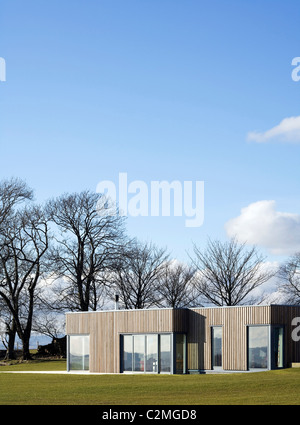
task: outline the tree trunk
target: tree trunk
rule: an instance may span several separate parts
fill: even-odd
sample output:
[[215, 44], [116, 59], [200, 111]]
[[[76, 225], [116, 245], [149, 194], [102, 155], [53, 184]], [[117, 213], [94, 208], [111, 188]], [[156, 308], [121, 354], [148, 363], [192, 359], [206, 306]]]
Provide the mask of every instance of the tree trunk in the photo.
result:
[[16, 359], [16, 355], [14, 347], [15, 346], [16, 328], [14, 323], [11, 328], [9, 328], [7, 332], [8, 334], [8, 342], [7, 349], [5, 357], [5, 360], [12, 360]]
[[39, 266], [36, 272], [35, 280], [34, 278], [31, 283], [31, 287], [29, 290], [29, 299], [28, 312], [26, 328], [24, 330], [22, 334], [23, 352], [23, 360], [30, 360], [32, 359], [29, 348], [32, 325], [33, 310], [34, 304], [34, 290], [36, 286], [38, 280], [39, 274]]
[[22, 342], [23, 342], [23, 346], [22, 359], [25, 360], [31, 360], [32, 358], [31, 353], [30, 355], [29, 344], [29, 338], [24, 338]]

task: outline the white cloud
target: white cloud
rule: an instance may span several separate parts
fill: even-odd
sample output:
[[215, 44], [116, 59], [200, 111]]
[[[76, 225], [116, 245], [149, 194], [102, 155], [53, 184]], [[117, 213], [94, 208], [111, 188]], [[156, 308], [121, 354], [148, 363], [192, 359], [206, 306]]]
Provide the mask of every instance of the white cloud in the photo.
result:
[[235, 237], [239, 240], [246, 243], [261, 246], [268, 249], [272, 254], [279, 255], [290, 255], [300, 250], [300, 215], [284, 212], [278, 212], [275, 208], [275, 201], [271, 200], [265, 200], [253, 203], [242, 209], [239, 216], [228, 221], [225, 225], [226, 232], [229, 237]]
[[260, 143], [264, 143], [269, 141], [274, 140], [285, 142], [296, 143], [300, 143], [300, 115], [295, 117], [291, 117], [283, 119], [278, 125], [264, 132], [252, 132], [248, 133], [248, 140]]

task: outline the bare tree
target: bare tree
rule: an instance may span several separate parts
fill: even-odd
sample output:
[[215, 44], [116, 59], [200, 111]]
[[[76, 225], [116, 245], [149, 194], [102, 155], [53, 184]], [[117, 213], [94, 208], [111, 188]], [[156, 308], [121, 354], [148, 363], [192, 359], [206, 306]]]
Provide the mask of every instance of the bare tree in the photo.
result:
[[279, 283], [278, 287], [279, 291], [283, 296], [286, 303], [296, 305], [300, 304], [300, 253], [296, 253], [287, 260], [279, 269], [278, 275], [279, 279]]
[[51, 266], [57, 280], [54, 288], [57, 298], [55, 307], [63, 310], [78, 311], [96, 310], [101, 300], [103, 289], [103, 272], [117, 256], [124, 241], [124, 219], [115, 213], [111, 214], [100, 194], [93, 193], [89, 191], [63, 195], [47, 203], [47, 214], [56, 227], [55, 247], [51, 251]]
[[44, 266], [42, 260], [48, 248], [48, 226], [42, 208], [35, 206], [17, 211], [6, 224], [6, 228], [2, 235], [2, 248], [0, 252], [0, 264], [1, 268], [0, 281], [0, 296], [4, 302], [12, 317], [13, 323], [13, 327], [22, 341], [23, 347], [23, 359], [30, 359], [29, 343], [32, 327], [35, 300], [37, 295], [37, 286], [43, 271]]
[[165, 249], [161, 249], [150, 243], [144, 243], [133, 240], [124, 249], [122, 256], [114, 266], [114, 271], [111, 275], [111, 294], [114, 292], [118, 294], [120, 298], [120, 302], [123, 304], [125, 309], [140, 309], [153, 306], [157, 304], [157, 298], [159, 294], [157, 292], [157, 286], [162, 273], [164, 264], [168, 257]]
[[28, 200], [32, 200], [33, 196], [33, 191], [29, 188], [25, 182], [20, 179], [16, 178], [13, 178], [0, 181], [0, 233], [5, 227], [5, 222], [13, 212], [16, 206], [22, 202]]
[[158, 304], [160, 306], [176, 308], [182, 308], [194, 306], [198, 295], [197, 294], [194, 287], [193, 281], [195, 270], [193, 267], [182, 264], [176, 261], [169, 261], [164, 264], [162, 272], [158, 279], [157, 291], [160, 296]]
[[[18, 178], [11, 178], [0, 181], [0, 253], [5, 249], [5, 234], [10, 224], [16, 208], [22, 203], [33, 199], [33, 192], [24, 181]], [[2, 305], [2, 310], [1, 314], [2, 322], [5, 323], [5, 338], [7, 350], [6, 358], [14, 358], [14, 348], [16, 333], [16, 324], [14, 318], [3, 299], [1, 299]], [[0, 274], [3, 278], [3, 269], [0, 262]]]
[[15, 352], [15, 346], [16, 332], [17, 332], [14, 319], [6, 304], [3, 300], [0, 295], [0, 329], [1, 341], [6, 350], [5, 359], [16, 359]]
[[64, 334], [65, 320], [65, 315], [61, 315], [56, 312], [50, 312], [46, 313], [43, 311], [39, 311], [34, 317], [33, 323], [32, 330], [38, 334], [44, 335], [53, 339], [58, 337]]
[[197, 269], [197, 276], [196, 285], [203, 302], [221, 306], [229, 306], [242, 305], [246, 300], [248, 304], [253, 304], [258, 301], [254, 297], [250, 297], [253, 290], [269, 280], [275, 274], [263, 268], [264, 257], [260, 256], [255, 247], [250, 248], [247, 250], [245, 244], [239, 244], [236, 239], [232, 239], [228, 242], [222, 243], [219, 241], [209, 241], [206, 250], [203, 252], [194, 244], [194, 252], [195, 256], [193, 262]]

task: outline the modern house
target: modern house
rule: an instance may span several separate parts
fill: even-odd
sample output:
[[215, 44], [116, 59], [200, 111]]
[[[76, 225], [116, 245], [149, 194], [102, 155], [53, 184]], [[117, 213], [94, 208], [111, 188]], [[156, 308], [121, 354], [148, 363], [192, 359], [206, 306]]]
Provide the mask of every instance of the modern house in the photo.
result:
[[83, 370], [98, 373], [201, 373], [212, 370], [237, 371], [265, 370], [290, 367], [292, 363], [300, 362], [300, 326], [298, 326], [299, 338], [295, 338], [295, 318], [300, 318], [300, 306], [268, 305], [270, 306], [247, 306], [177, 309], [119, 310], [71, 313], [66, 314], [66, 324], [68, 360], [68, 371]]

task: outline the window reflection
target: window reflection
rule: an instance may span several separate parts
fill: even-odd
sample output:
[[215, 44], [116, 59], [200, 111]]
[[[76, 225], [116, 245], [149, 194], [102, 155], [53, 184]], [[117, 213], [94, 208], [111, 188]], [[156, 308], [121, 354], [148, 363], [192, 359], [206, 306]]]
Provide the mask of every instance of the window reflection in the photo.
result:
[[145, 336], [143, 335], [134, 335], [133, 348], [133, 370], [136, 371], [143, 372], [144, 370], [144, 362], [145, 342]]
[[249, 368], [263, 368], [267, 369], [268, 367], [269, 338], [269, 326], [249, 326], [248, 331], [248, 348], [249, 364]]
[[167, 334], [163, 334], [161, 335], [160, 336], [160, 371], [163, 372], [171, 372], [171, 335]]
[[147, 335], [146, 338], [146, 372], [158, 372], [158, 335]]
[[132, 371], [132, 336], [130, 335], [124, 335], [123, 338], [123, 370], [126, 371]]
[[279, 368], [283, 367], [283, 327], [275, 327], [274, 330], [274, 354], [275, 368]]
[[181, 374], [185, 373], [185, 352], [186, 346], [185, 339], [186, 339], [184, 334], [176, 334], [176, 372], [177, 374]]
[[167, 372], [172, 372], [172, 339], [171, 334], [136, 334], [132, 335], [123, 335], [122, 366], [123, 372], [146, 372], [150, 373]]
[[218, 367], [222, 367], [222, 326], [212, 327], [212, 366], [213, 368]]
[[89, 370], [89, 335], [70, 335], [69, 338], [69, 370]]

